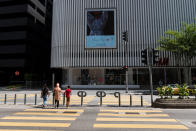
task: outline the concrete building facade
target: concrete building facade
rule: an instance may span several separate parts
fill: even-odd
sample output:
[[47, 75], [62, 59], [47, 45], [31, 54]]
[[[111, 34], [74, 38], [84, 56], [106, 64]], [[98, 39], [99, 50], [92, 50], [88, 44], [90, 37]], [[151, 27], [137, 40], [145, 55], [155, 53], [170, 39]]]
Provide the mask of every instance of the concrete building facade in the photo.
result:
[[[145, 49], [158, 47], [160, 38], [164, 35], [164, 32], [170, 29], [173, 30], [179, 30], [182, 22], [193, 23], [196, 16], [195, 0], [54, 0], [53, 7], [52, 45], [51, 52], [51, 68], [60, 69], [60, 77], [59, 81], [64, 84], [69, 84], [73, 86], [79, 86], [83, 85], [87, 87], [104, 86], [112, 86], [117, 85], [122, 88], [125, 83], [125, 72], [121, 68], [126, 65], [128, 66], [128, 81], [130, 88], [138, 85], [146, 87], [149, 85], [149, 78], [148, 67], [141, 62], [141, 51]], [[153, 81], [155, 85], [158, 85], [159, 81], [163, 81], [164, 84], [175, 83], [177, 82], [176, 60], [172, 54], [164, 51], [159, 51], [159, 64], [153, 66]], [[102, 31], [113, 30], [109, 33], [97, 36], [90, 36], [90, 28], [89, 21], [93, 16], [97, 21], [104, 15], [99, 15], [104, 12], [106, 14], [108, 25], [106, 24], [104, 28], [110, 26], [112, 27]], [[182, 82], [186, 82], [186, 70], [185, 68], [186, 64], [182, 59], [180, 63]], [[194, 84], [196, 80], [195, 66], [196, 64], [195, 58], [191, 61], [192, 73], [191, 77]], [[123, 40], [122, 35], [126, 30], [128, 33], [128, 43]], [[112, 46], [106, 44], [111, 42]], [[94, 45], [89, 47], [89, 43]], [[94, 39], [97, 43], [93, 43]], [[104, 47], [102, 42], [105, 42]], [[94, 24], [94, 29], [96, 28]]]

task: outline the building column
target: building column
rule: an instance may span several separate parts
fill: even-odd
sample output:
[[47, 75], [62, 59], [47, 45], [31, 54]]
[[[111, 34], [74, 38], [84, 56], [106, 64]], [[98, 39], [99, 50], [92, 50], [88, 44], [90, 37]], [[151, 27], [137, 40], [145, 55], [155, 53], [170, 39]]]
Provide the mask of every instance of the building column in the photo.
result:
[[[183, 68], [184, 84], [185, 83], [190, 84], [188, 83], [192, 84], [192, 77], [191, 72], [190, 70], [190, 74], [188, 68]], [[191, 68], [190, 69], [191, 71]]]
[[71, 85], [72, 85], [72, 70], [74, 69], [68, 69], [68, 84]]
[[134, 85], [135, 84], [133, 78], [133, 68], [128, 68], [128, 85]]
[[66, 69], [62, 69], [62, 80], [63, 84], [68, 84], [68, 76], [69, 78], [68, 74], [68, 70]]

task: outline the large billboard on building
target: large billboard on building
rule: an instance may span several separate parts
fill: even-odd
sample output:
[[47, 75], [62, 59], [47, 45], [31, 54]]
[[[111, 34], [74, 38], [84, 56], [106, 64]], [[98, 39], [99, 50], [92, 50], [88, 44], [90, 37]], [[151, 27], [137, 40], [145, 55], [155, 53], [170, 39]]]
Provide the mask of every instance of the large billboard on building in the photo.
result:
[[85, 48], [116, 48], [116, 13], [115, 9], [86, 9], [85, 16]]

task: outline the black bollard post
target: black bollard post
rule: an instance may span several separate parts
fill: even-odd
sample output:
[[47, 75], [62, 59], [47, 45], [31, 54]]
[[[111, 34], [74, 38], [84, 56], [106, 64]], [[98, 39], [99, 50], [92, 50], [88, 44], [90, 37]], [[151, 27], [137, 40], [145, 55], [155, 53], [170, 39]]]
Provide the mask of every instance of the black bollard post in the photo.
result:
[[132, 105], [132, 95], [130, 93], [130, 108]]
[[83, 96], [81, 96], [81, 106], [83, 106]]
[[121, 97], [120, 92], [116, 92], [115, 91], [114, 96], [119, 98], [119, 108], [121, 105]]
[[97, 97], [100, 97], [100, 106], [102, 106], [102, 101], [103, 103], [102, 98], [106, 96], [106, 93], [103, 91], [97, 91], [96, 94]]
[[195, 101], [196, 99], [196, 92], [195, 94]]
[[16, 104], [16, 93], [14, 99], [14, 104]]
[[7, 94], [5, 94], [4, 104], [8, 103], [7, 102]]
[[81, 96], [81, 106], [83, 106], [83, 98], [86, 97], [87, 93], [84, 91], [78, 91], [77, 94], [80, 98]]
[[24, 94], [24, 105], [26, 105], [26, 94]]
[[101, 91], [100, 100], [100, 106], [102, 106], [102, 93]]
[[141, 107], [143, 107], [143, 96], [141, 96]]
[[35, 94], [35, 105], [37, 105], [37, 94]]
[[65, 91], [63, 94], [63, 107], [65, 104]]

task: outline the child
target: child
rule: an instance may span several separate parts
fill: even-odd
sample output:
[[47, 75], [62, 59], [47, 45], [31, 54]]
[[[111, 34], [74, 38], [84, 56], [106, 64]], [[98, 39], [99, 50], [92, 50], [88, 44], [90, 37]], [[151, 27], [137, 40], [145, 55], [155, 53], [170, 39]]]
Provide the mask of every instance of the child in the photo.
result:
[[72, 90], [71, 92], [70, 86], [67, 86], [67, 88], [65, 92], [66, 94], [66, 106], [68, 109], [70, 102], [70, 97]]

